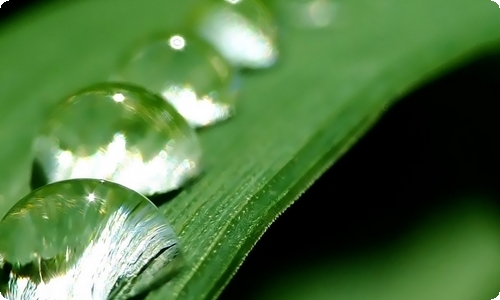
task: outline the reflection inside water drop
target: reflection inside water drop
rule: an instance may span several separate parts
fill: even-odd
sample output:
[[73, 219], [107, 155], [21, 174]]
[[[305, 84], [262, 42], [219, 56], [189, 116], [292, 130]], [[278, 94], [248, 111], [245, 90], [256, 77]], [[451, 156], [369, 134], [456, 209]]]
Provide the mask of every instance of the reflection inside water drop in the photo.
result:
[[235, 66], [250, 68], [266, 68], [271, 66], [276, 62], [278, 55], [276, 36], [277, 36], [277, 29], [273, 19], [269, 11], [265, 5], [257, 0], [241, 0], [237, 1], [225, 0], [213, 0], [207, 2], [206, 6], [202, 8], [195, 22], [196, 31], [205, 39], [211, 43], [221, 54]]
[[169, 46], [175, 50], [183, 50], [185, 47], [186, 43], [185, 39], [181, 36], [179, 35], [175, 35], [169, 39]]
[[67, 299], [125, 299], [142, 293], [158, 283], [163, 282], [175, 273], [182, 264], [176, 236], [166, 219], [148, 199], [133, 191], [117, 184], [100, 180], [81, 179], [60, 182], [48, 185], [35, 191], [18, 202], [7, 214], [0, 223], [0, 295], [7, 299], [38, 299], [42, 300]]
[[197, 37], [186, 34], [165, 34], [152, 38], [129, 53], [115, 77], [118, 80], [138, 84], [162, 96], [186, 119], [191, 126], [198, 127], [206, 126], [231, 117], [234, 113], [234, 104], [239, 88], [239, 80], [229, 64], [208, 44]]
[[164, 100], [140, 87], [127, 84], [107, 83], [87, 88], [65, 99], [57, 104], [42, 127], [35, 143], [36, 158], [48, 182], [52, 182], [76, 178], [94, 178], [111, 180], [147, 195], [175, 190], [199, 173], [200, 147], [196, 134], [179, 114]]

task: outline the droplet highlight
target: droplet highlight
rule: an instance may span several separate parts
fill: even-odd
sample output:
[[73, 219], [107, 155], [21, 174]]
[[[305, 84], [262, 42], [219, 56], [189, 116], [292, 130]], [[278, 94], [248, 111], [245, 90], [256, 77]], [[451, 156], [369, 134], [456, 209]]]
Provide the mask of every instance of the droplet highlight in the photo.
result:
[[12, 208], [0, 222], [0, 296], [8, 300], [21, 299], [58, 300], [77, 299], [103, 300], [108, 299], [127, 299], [134, 296], [140, 295], [170, 278], [179, 270], [183, 263], [175, 233], [163, 215], [147, 198], [123, 186], [107, 181], [91, 179], [80, 179], [59, 182], [42, 187], [23, 198]]
[[269, 10], [263, 3], [257, 0], [209, 0], [194, 17], [195, 31], [204, 39], [213, 45], [233, 66], [256, 69], [267, 68], [275, 64], [278, 58], [277, 35], [277, 27]]
[[143, 86], [160, 95], [174, 107], [187, 121], [193, 127], [201, 127], [210, 125], [227, 119], [233, 115], [235, 109], [234, 105], [239, 89], [239, 78], [230, 65], [209, 44], [195, 36], [184, 34], [164, 34], [151, 38], [147, 41], [127, 54], [118, 72], [113, 79], [120, 81], [129, 82]]
[[77, 178], [93, 178], [113, 181], [148, 196], [177, 189], [200, 173], [201, 148], [195, 132], [177, 112], [177, 111], [160, 97], [139, 86], [120, 83], [103, 83], [86, 88], [56, 104], [43, 124], [34, 144], [36, 161], [48, 183]]

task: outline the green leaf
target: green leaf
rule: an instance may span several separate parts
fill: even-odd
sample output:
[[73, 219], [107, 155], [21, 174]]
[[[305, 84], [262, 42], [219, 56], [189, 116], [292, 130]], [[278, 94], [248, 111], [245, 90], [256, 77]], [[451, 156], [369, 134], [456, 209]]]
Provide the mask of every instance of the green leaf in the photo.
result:
[[[500, 44], [500, 10], [496, 4], [487, 0], [431, 1], [363, 0], [334, 2], [336, 10], [331, 24], [326, 28], [314, 30], [299, 29], [291, 25], [285, 1], [271, 1], [281, 29], [281, 57], [278, 65], [271, 70], [246, 75], [238, 106], [237, 116], [229, 122], [200, 132], [205, 154], [205, 175], [161, 207], [180, 236], [187, 265], [182, 273], [150, 295], [148, 299], [215, 299], [258, 239], [272, 222], [375, 122], [389, 105], [415, 87], [485, 52], [497, 49]], [[28, 191], [32, 157], [30, 145], [35, 132], [50, 105], [64, 96], [86, 85], [107, 79], [115, 68], [118, 57], [139, 39], [155, 31], [179, 25], [196, 1], [124, 0], [120, 1], [81, 1], [69, 4], [55, 4], [22, 16], [0, 29], [0, 145], [0, 165], [3, 171], [0, 182], [0, 213], [4, 211]]]

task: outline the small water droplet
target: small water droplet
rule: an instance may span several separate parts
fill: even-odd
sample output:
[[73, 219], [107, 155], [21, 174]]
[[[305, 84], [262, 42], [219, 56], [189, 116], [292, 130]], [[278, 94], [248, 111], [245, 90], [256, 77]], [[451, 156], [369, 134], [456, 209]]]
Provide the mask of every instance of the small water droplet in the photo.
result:
[[209, 42], [234, 66], [250, 68], [266, 68], [274, 65], [278, 57], [277, 40], [277, 27], [271, 14], [267, 7], [261, 2], [257, 0], [209, 0], [193, 18], [196, 32], [203, 38]]
[[19, 201], [0, 222], [0, 296], [9, 299], [38, 299], [43, 300], [90, 299], [94, 300], [123, 299], [141, 294], [174, 275], [184, 262], [179, 251], [177, 237], [165, 218], [155, 206], [145, 197], [123, 186], [110, 182], [92, 179], [78, 179], [59, 182], [47, 185], [33, 192]]
[[234, 114], [234, 102], [237, 95], [239, 79], [230, 66], [209, 44], [194, 36], [183, 34], [165, 34], [150, 39], [132, 51], [124, 60], [123, 65], [113, 79], [138, 84], [160, 95], [173, 105], [177, 110], [188, 122], [191, 126], [196, 127], [206, 126], [226, 119]]
[[63, 100], [56, 105], [43, 125], [35, 143], [36, 160], [48, 182], [53, 182], [76, 178], [93, 178], [110, 180], [128, 187], [145, 195], [167, 192], [178, 188], [188, 180], [198, 174], [201, 149], [195, 132], [175, 110], [160, 97], [140, 87], [128, 84], [114, 83], [105, 83], [89, 87]]

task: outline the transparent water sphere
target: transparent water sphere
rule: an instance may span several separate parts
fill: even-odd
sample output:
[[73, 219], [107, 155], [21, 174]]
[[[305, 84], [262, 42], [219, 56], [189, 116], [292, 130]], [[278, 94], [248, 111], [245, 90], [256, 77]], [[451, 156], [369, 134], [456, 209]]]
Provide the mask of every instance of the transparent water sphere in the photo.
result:
[[36, 162], [49, 183], [68, 179], [81, 178], [105, 179], [119, 183], [145, 195], [151, 195], [177, 189], [200, 172], [200, 163], [201, 149], [195, 132], [175, 110], [160, 97], [138, 86], [119, 83], [104, 83], [86, 88], [58, 103], [52, 110], [42, 127], [34, 145]]
[[267, 7], [261, 2], [257, 0], [207, 0], [202, 8], [193, 15], [195, 30], [201, 37], [209, 42], [234, 66], [257, 69], [260, 68], [266, 68], [274, 65], [278, 57], [277, 38], [277, 27], [271, 14]]
[[23, 299], [53, 300], [82, 299], [102, 300], [109, 299], [126, 299], [143, 293], [167, 280], [179, 270], [183, 263], [175, 233], [163, 215], [147, 198], [129, 189], [115, 183], [92, 179], [78, 179], [59, 182], [45, 186], [33, 192], [19, 201], [0, 222], [0, 296], [8, 300]]
[[173, 105], [177, 110], [188, 122], [192, 127], [203, 127], [226, 119], [234, 115], [234, 103], [239, 88], [238, 79], [231, 66], [206, 42], [194, 36], [183, 34], [164, 34], [150, 39], [132, 51], [125, 57], [118, 73], [113, 79], [138, 84], [160, 95]]

